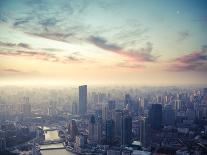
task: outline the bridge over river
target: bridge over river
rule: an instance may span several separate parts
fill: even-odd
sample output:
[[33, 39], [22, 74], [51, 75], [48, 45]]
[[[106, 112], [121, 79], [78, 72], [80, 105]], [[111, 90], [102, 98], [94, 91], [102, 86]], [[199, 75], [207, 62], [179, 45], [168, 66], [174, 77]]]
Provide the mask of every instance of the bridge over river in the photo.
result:
[[64, 147], [63, 143], [59, 143], [57, 144], [51, 144], [45, 145], [41, 145], [40, 150], [52, 150], [61, 149], [65, 149], [65, 145]]

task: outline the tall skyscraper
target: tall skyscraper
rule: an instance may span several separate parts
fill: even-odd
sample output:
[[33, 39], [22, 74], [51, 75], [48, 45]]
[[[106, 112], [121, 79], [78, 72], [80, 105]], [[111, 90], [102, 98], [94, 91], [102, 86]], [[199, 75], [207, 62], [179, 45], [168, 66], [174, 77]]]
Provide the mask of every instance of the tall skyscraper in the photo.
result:
[[146, 133], [147, 127], [146, 117], [140, 117], [139, 122], [139, 139], [141, 143], [142, 146], [146, 147], [147, 131]]
[[31, 113], [31, 104], [29, 102], [29, 97], [25, 97], [24, 96], [23, 101], [25, 103], [21, 104], [21, 113], [24, 115], [29, 116]]
[[122, 145], [130, 145], [132, 141], [132, 117], [128, 115], [124, 115], [122, 118], [122, 126], [121, 137], [121, 141]]
[[77, 103], [75, 102], [73, 102], [72, 107], [72, 114], [76, 115], [77, 113]]
[[175, 109], [174, 111], [173, 106], [168, 104], [168, 105], [165, 106], [163, 110], [163, 124], [166, 125], [172, 125], [170, 126], [174, 125], [175, 121]]
[[75, 120], [71, 120], [71, 121], [68, 127], [68, 131], [72, 139], [74, 140], [76, 136], [77, 136], [79, 132], [78, 133], [78, 128]]
[[95, 127], [96, 123], [95, 125], [96, 122], [95, 117], [93, 114], [90, 118], [88, 127], [89, 133], [88, 138], [90, 143], [96, 142], [95, 141]]
[[149, 116], [151, 128], [156, 130], [160, 130], [162, 127], [162, 105], [160, 104], [152, 104], [152, 106], [149, 112]]
[[96, 144], [101, 142], [102, 130], [102, 122], [100, 118], [96, 118], [93, 114], [90, 118], [88, 128], [89, 131], [88, 140], [89, 143], [96, 143]]
[[101, 143], [102, 133], [102, 120], [98, 118], [96, 122], [95, 129], [95, 139], [98, 144]]
[[102, 119], [103, 123], [105, 123], [107, 119], [108, 120], [112, 119], [112, 110], [114, 109], [110, 109], [108, 102], [107, 104], [103, 104], [102, 107]]
[[114, 121], [112, 120], [107, 120], [106, 123], [106, 142], [109, 146], [110, 145], [113, 143], [115, 133], [114, 130]]
[[121, 140], [121, 136], [122, 124], [123, 111], [121, 110], [116, 110], [114, 111], [112, 117], [113, 115], [113, 119], [115, 122], [115, 136]]
[[79, 110], [79, 114], [82, 115], [87, 114], [87, 85], [81, 85], [83, 86], [79, 86], [79, 108], [78, 106]]
[[125, 107], [130, 111], [132, 110], [132, 102], [131, 98], [129, 94], [126, 94], [125, 96], [124, 103]]
[[0, 153], [3, 153], [6, 149], [6, 140], [5, 135], [6, 133], [5, 132], [0, 130]]

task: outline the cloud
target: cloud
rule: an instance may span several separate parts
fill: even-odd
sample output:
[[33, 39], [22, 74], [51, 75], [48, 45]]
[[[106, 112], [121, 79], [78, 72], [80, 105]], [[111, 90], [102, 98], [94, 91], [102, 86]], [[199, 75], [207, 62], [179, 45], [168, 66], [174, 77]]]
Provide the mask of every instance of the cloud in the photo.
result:
[[201, 17], [193, 20], [193, 21], [198, 22], [207, 22], [207, 16], [203, 16]]
[[37, 36], [42, 37], [48, 39], [56, 40], [57, 41], [68, 42], [67, 38], [74, 35], [73, 33], [69, 33], [55, 32], [45, 32], [41, 33], [28, 33], [28, 34]]
[[122, 62], [117, 64], [116, 66], [122, 68], [126, 68], [140, 70], [144, 68], [145, 68], [145, 66], [140, 64], [134, 63], [130, 63], [126, 61], [127, 62]]
[[129, 58], [133, 59], [137, 61], [147, 62], [151, 62], [156, 61], [157, 57], [153, 56], [151, 53], [153, 48], [152, 43], [148, 42], [147, 42], [145, 47], [133, 50], [127, 50], [117, 44], [108, 42], [105, 38], [100, 37], [96, 36], [90, 36], [88, 39], [88, 41], [96, 46], [105, 50], [113, 52]]
[[53, 53], [43, 52], [26, 51], [20, 50], [16, 50], [18, 51], [10, 51], [4, 52], [6, 51], [0, 51], [0, 55], [8, 56], [19, 57], [24, 57], [30, 59], [32, 59], [30, 58], [40, 60], [52, 62], [69, 63], [80, 63], [86, 60], [73, 56], [61, 56], [63, 57], [57, 56], [57, 55]]
[[100, 48], [110, 51], [116, 52], [118, 53], [121, 49], [122, 51], [122, 48], [115, 44], [109, 43], [108, 44], [107, 40], [101, 37], [95, 36], [90, 36], [88, 40], [95, 45]]
[[186, 31], [179, 32], [178, 35], [178, 40], [176, 41], [183, 41], [190, 37], [190, 33], [187, 29]]
[[207, 47], [205, 44], [200, 51], [196, 51], [192, 53], [181, 56], [175, 59], [168, 61], [169, 65], [167, 69], [169, 71], [173, 71], [177, 72], [182, 71], [207, 71]]
[[14, 73], [22, 73], [22, 71], [14, 69], [11, 69], [10, 68], [2, 70], [5, 72]]
[[27, 18], [22, 18], [16, 19], [14, 23], [13, 24], [14, 27], [18, 27], [19, 26], [27, 23], [33, 19], [32, 17], [25, 17]]
[[0, 46], [3, 46], [11, 48], [14, 47], [19, 47], [27, 49], [31, 49], [30, 45], [25, 43], [17, 43], [19, 44], [14, 43], [2, 42], [0, 40]]
[[31, 52], [26, 51], [19, 50], [15, 51], [10, 51], [4, 52], [0, 52], [0, 55], [11, 56], [16, 56], [29, 58], [33, 58], [41, 60], [53, 61], [57, 61], [58, 60], [58, 56], [57, 58], [56, 55], [50, 53], [42, 52], [33, 52], [29, 51]]
[[42, 48], [42, 50], [52, 52], [62, 51], [62, 49], [54, 48]]
[[29, 48], [31, 48], [29, 44], [24, 43], [20, 43], [16, 45], [23, 48], [31, 49]]
[[5, 13], [1, 11], [0, 12], [0, 23], [3, 22], [3, 23], [7, 22], [8, 19]]
[[54, 18], [47, 18], [40, 21], [39, 20], [39, 24], [43, 26], [44, 30], [48, 31], [48, 27], [52, 27], [56, 25], [58, 21], [57, 19], [53, 17]]
[[80, 63], [84, 61], [86, 61], [82, 58], [80, 58], [73, 56], [65, 56], [63, 60], [63, 63]]

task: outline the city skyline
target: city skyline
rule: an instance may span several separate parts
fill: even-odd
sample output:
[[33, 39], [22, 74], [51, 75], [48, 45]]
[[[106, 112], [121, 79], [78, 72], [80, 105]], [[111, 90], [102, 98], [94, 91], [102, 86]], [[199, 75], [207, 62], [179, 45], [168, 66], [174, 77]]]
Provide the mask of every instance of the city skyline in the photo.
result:
[[207, 3], [205, 0], [199, 0], [167, 1], [161, 0], [155, 1], [151, 0], [147, 1], [141, 0], [118, 1], [90, 0], [71, 1], [63, 0], [59, 1], [51, 0], [39, 1], [24, 0], [22, 1], [12, 0], [0, 1], [0, 85], [11, 85], [62, 84], [81, 85], [84, 83], [88, 85], [102, 84], [107, 85], [186, 85], [196, 84], [206, 85], [207, 67], [207, 15], [206, 11]]

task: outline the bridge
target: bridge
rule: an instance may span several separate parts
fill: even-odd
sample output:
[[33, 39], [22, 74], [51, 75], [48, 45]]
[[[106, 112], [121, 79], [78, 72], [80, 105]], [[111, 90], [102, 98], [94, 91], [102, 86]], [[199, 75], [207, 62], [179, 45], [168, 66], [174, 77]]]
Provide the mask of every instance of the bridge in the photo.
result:
[[53, 140], [43, 141], [38, 144], [43, 145], [55, 144], [58, 144], [64, 142], [64, 140], [63, 139], [59, 139], [57, 140]]
[[52, 147], [44, 148], [40, 148], [40, 152], [42, 150], [52, 150], [61, 149], [65, 149], [65, 147], [63, 146], [61, 147]]
[[62, 128], [64, 127], [56, 126], [51, 126], [53, 127], [45, 128], [44, 129], [42, 128], [44, 132], [51, 131], [56, 131], [54, 130], [62, 131], [65, 135], [66, 133], [65, 129]]

